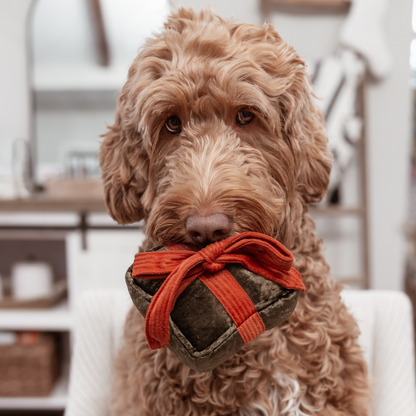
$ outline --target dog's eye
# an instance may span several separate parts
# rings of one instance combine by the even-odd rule
[[[242,110],[238,112],[236,118],[236,123],[240,126],[247,126],[253,120],[254,116],[254,114],[247,110]]]
[[[172,116],[166,121],[165,125],[168,131],[173,134],[177,134],[180,133],[182,125],[181,124],[181,120],[176,116]]]

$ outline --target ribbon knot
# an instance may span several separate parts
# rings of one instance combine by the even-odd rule
[[[225,267],[225,265],[220,263],[215,263],[217,262],[209,263],[205,262],[201,264],[205,270],[210,273],[214,273],[217,272]]]
[[[151,349],[162,348],[170,344],[169,331],[169,317],[179,296],[195,279],[199,278],[222,304],[233,320],[245,344],[259,336],[265,329],[264,324],[246,292],[226,269],[222,271],[227,263],[239,263],[247,269],[286,288],[305,291],[305,287],[299,273],[292,267],[293,257],[289,250],[273,238],[255,232],[246,232],[209,245],[196,253],[182,244],[177,246],[166,243],[168,251],[155,251],[136,254],[133,269],[133,278],[144,279],[166,279],[151,301],[146,313],[145,333]]]
[[[199,251],[199,253],[205,261],[202,263],[202,267],[208,272],[213,273],[217,272],[225,267],[225,264],[223,263],[216,262],[217,258],[219,258],[224,252],[224,244],[221,244],[221,242],[216,242],[212,244]]]

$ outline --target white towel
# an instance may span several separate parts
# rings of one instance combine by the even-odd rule
[[[321,60],[315,67],[309,66],[315,94],[317,98],[316,103],[322,110],[325,116],[326,126],[329,142],[329,147],[334,156],[328,193],[329,198],[339,185],[345,172],[350,164],[355,152],[355,145],[361,137],[362,129],[362,120],[357,111],[356,105],[358,88],[364,75],[365,68],[361,59],[351,50],[341,48],[336,55],[329,56]]]
[[[393,64],[393,60],[386,40],[383,26],[385,21],[389,0],[353,0],[350,11],[341,30],[340,37],[340,43],[345,46],[350,47],[364,58],[372,75],[378,78],[383,78],[389,74],[392,69]]]

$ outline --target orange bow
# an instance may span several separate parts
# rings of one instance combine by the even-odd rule
[[[145,332],[150,349],[162,348],[170,344],[169,331],[169,316],[178,297],[188,285],[198,278],[205,284],[223,305],[233,320],[245,344],[260,335],[265,330],[264,325],[253,304],[247,294],[229,272],[224,267],[229,263],[239,263],[249,270],[288,289],[306,290],[299,272],[292,267],[293,257],[289,250],[276,240],[263,234],[251,232],[246,232],[212,244],[197,252],[192,251],[184,245],[175,245],[165,244],[170,250],[140,253],[136,255],[133,267],[133,278],[144,279],[166,279],[158,291],[153,297],[146,314]]]

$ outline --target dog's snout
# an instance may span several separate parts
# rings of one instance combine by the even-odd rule
[[[207,216],[197,215],[193,215],[187,218],[186,225],[186,230],[193,242],[199,245],[202,244],[208,244],[222,240],[228,237],[231,230],[231,224],[228,216],[222,213],[217,213]]]

